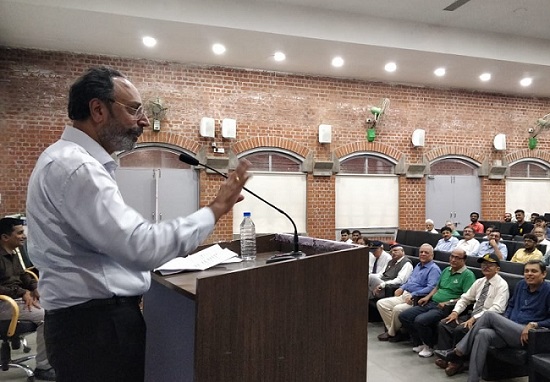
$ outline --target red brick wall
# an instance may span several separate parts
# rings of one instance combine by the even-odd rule
[[[309,155],[318,160],[329,160],[333,153],[338,157],[358,151],[380,152],[397,160],[405,158],[407,163],[421,163],[425,157],[429,162],[446,155],[456,155],[470,158],[476,161],[512,160],[532,156],[550,159],[550,134],[543,132],[539,137],[539,150],[527,150],[527,130],[536,119],[550,111],[550,100],[488,94],[469,91],[437,89],[247,70],[193,66],[175,63],[134,60],[110,57],[0,48],[0,130],[2,134],[0,156],[2,176],[0,214],[24,212],[27,181],[35,161],[42,150],[57,139],[68,120],[66,116],[67,91],[71,83],[87,68],[94,65],[110,65],[124,72],[141,91],[144,102],[160,96],[170,108],[160,133],[148,132],[142,136],[141,142],[162,142],[180,146],[195,153],[212,141],[199,137],[198,127],[201,117],[208,116],[216,119],[216,135],[220,136],[219,120],[231,117],[237,119],[237,140],[232,141],[215,138],[218,146],[237,153],[259,146],[272,145],[291,150],[304,157]],[[308,177],[308,234],[333,239],[334,231],[334,177],[312,177]],[[406,179],[403,175],[400,180],[400,225],[405,228],[423,228],[425,205],[425,179]],[[491,220],[499,218],[504,210],[505,182],[482,179],[482,219]],[[367,109],[378,104],[386,97],[392,100],[389,109],[377,131],[376,142],[366,143],[364,120],[371,116]],[[201,205],[207,204],[215,195],[219,180],[216,176],[201,173]],[[318,126],[321,122],[333,125],[332,144],[318,144]],[[212,239],[223,240],[231,237],[231,216],[222,220]],[[426,147],[414,149],[410,142],[411,133],[418,128],[426,129]],[[502,154],[493,150],[492,141],[496,133],[506,133],[508,149]]]

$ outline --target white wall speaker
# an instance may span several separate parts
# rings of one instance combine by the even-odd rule
[[[236,138],[236,120],[234,119],[226,118],[222,120],[222,136],[223,138],[234,139]]]
[[[200,123],[200,128],[199,132],[202,137],[215,137],[215,122],[214,118],[204,117],[202,117]]]
[[[324,124],[320,124],[319,127],[319,143],[331,143],[332,133],[332,126],[330,125]]]
[[[506,135],[501,133],[502,134],[498,134],[494,137],[493,144],[494,148],[498,151],[502,151],[506,150]]]
[[[417,129],[413,131],[413,132],[411,140],[414,147],[424,147],[425,145],[425,130],[421,129]]]

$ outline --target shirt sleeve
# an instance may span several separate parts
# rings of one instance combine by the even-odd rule
[[[66,222],[63,228],[66,234],[80,236],[83,242],[90,250],[111,256],[119,262],[135,269],[144,271],[156,268],[175,257],[186,255],[207,238],[214,228],[215,220],[213,212],[208,208],[204,208],[188,216],[154,224],[148,221],[132,208],[124,203],[116,183],[102,166],[96,162],[85,162],[69,175],[64,184],[52,189],[57,189],[61,186],[61,193],[52,197],[57,199],[56,205]]]
[[[433,264],[432,265],[429,270],[429,272],[427,278],[427,285],[423,288],[413,293],[410,294],[413,296],[423,296],[427,295],[437,286],[441,273],[441,271],[437,265]]]

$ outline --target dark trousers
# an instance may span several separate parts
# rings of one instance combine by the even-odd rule
[[[46,311],[44,327],[46,346],[49,361],[56,371],[57,382],[138,382],[144,380],[145,349],[145,323],[139,307],[139,297],[117,299],[96,300],[73,307],[51,311]]]
[[[469,330],[464,325],[460,325],[453,321],[447,323],[440,321],[438,325],[438,337],[437,348],[441,350],[453,349],[458,342],[464,337]],[[465,315],[463,316],[459,316],[458,319],[459,323],[465,322],[469,319],[469,315]]]
[[[414,347],[423,343],[433,348],[437,341],[437,335],[436,326],[439,321],[448,315],[447,312],[439,308],[437,303],[433,301],[430,301],[423,306],[415,306],[402,312],[399,316],[402,326],[408,330],[411,336]]]

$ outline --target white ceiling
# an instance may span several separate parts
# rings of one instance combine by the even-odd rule
[[[88,53],[266,70],[324,76],[350,78],[433,87],[455,88],[539,97],[550,97],[550,0],[471,0],[453,11],[442,10],[456,0],[138,0],[0,0],[0,45],[7,46]],[[226,45],[227,51],[222,57],[212,54],[211,45],[217,41]],[[150,35],[158,39],[158,45],[151,49],[142,46],[141,37]],[[342,68],[333,68],[329,63],[336,54],[346,61]],[[397,72],[387,74],[382,67],[389,61],[397,62]],[[285,62],[275,62],[273,55],[278,49],[288,55]],[[525,89],[519,85],[519,80],[526,76],[533,77],[533,84]],[[447,69],[447,76],[439,78],[432,72],[441,65]],[[492,80],[484,83],[477,77],[484,72],[492,72]]]

